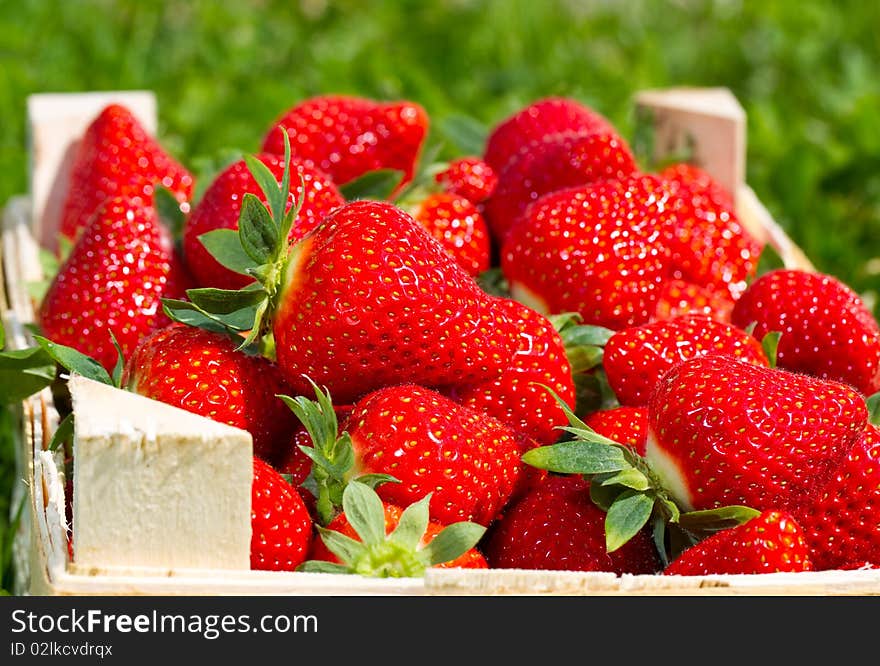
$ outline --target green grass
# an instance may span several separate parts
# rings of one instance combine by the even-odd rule
[[[158,96],[161,140],[174,153],[197,172],[228,148],[254,152],[272,118],[305,96],[327,92],[345,92],[380,98],[408,97],[424,104],[438,129],[449,116],[464,112],[488,126],[535,98],[552,94],[573,96],[603,112],[628,137],[633,130],[632,95],[639,89],[683,84],[731,87],[748,112],[748,180],[767,207],[823,271],[837,275],[867,296],[880,288],[880,85],[879,2],[743,2],[549,1],[339,2],[271,0],[232,3],[72,0],[0,0],[0,202],[28,188],[24,102],[30,92],[152,88]],[[0,481],[5,489],[11,480],[9,448],[3,438]],[[9,514],[5,491],[0,493],[0,522]]]

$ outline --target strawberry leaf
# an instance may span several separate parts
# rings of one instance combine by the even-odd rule
[[[402,181],[404,176],[403,171],[390,169],[376,169],[338,187],[346,201],[363,200],[389,200]]]
[[[74,413],[72,412],[66,415],[58,424],[49,444],[49,450],[54,451],[66,443],[70,441],[74,431]]]
[[[276,258],[279,251],[279,230],[265,206],[256,196],[250,193],[246,193],[243,198],[239,218],[239,236],[242,247],[249,257],[255,261],[258,265],[267,263]]]
[[[654,501],[652,497],[644,493],[632,490],[622,492],[609,508],[605,518],[606,541],[606,550],[610,553],[621,547],[640,531],[647,523],[653,513]]]
[[[589,487],[591,499],[594,504],[606,512],[617,498],[626,488],[616,485],[603,485],[600,480],[607,476],[611,476],[617,473],[609,473],[595,476]]]
[[[617,472],[631,467],[620,447],[595,442],[576,440],[570,440],[547,446],[536,447],[524,453],[521,460],[534,467],[562,474],[596,474],[608,472]]]
[[[760,512],[750,507],[738,505],[730,505],[719,508],[681,513],[677,522],[685,529],[699,533],[712,532],[737,526],[759,515]]]
[[[350,563],[355,561],[367,550],[364,544],[341,533],[321,526],[317,526],[318,533],[326,547],[344,563]]]
[[[355,480],[368,486],[374,489],[384,483],[400,483],[400,480],[393,476],[387,474],[375,473],[357,476]]]
[[[381,500],[374,490],[364,484],[357,481],[352,481],[347,484],[342,496],[343,510],[350,524],[360,537],[363,544],[367,546],[379,544],[386,540],[384,510]]]
[[[19,402],[51,385],[55,379],[57,370],[56,362],[45,350],[38,346],[25,349],[0,352],[0,404],[10,404]]]
[[[170,190],[158,184],[154,189],[153,198],[153,205],[162,223],[175,241],[181,238],[186,220],[186,215],[181,206],[181,203]]]
[[[872,425],[880,426],[880,392],[877,392],[867,398],[866,403],[868,411],[868,420]]]
[[[117,352],[117,358],[111,376],[113,386],[119,388],[121,385],[121,379],[125,364],[125,358],[121,347],[115,335],[111,330],[110,333],[111,340]]]
[[[762,339],[761,343],[763,350],[771,368],[776,368],[777,362],[777,354],[779,341],[781,336],[781,332],[775,331],[768,332]]]
[[[296,571],[310,573],[350,574],[350,568],[344,565],[318,560],[307,560],[297,567]]]
[[[572,369],[572,374],[580,374],[588,371],[602,364],[604,357],[604,348],[597,346],[588,345],[574,347],[570,349],[566,348],[567,357]]]
[[[604,475],[601,479],[597,476],[592,483],[598,483],[603,486],[616,485],[623,486],[634,490],[643,491],[647,490],[651,488],[651,482],[645,475],[637,469],[633,468],[629,468],[610,475]]]
[[[70,372],[75,372],[89,379],[113,386],[113,381],[104,367],[97,361],[73,348],[53,342],[41,336],[34,336],[39,346],[43,349],[61,366]]]
[[[252,285],[240,290],[229,290],[213,288],[196,288],[187,290],[186,294],[190,301],[202,309],[209,312],[213,315],[224,315],[244,310],[255,306],[262,300],[266,298],[266,293],[257,285]]]
[[[273,219],[277,220],[281,220],[284,214],[286,203],[286,193],[282,193],[279,184],[271,170],[260,160],[254,156],[247,154],[244,158],[250,172],[261,189],[268,203],[269,210]]]
[[[471,522],[463,521],[448,526],[435,536],[433,540],[423,549],[419,553],[419,557],[426,565],[431,566],[455,560],[476,545],[482,537],[486,530],[484,526]]]
[[[256,307],[246,307],[240,310],[218,315],[211,314],[190,301],[171,299],[162,299],[163,310],[168,317],[174,321],[216,332],[226,333],[231,335],[235,335],[240,332],[251,330],[254,326]]]
[[[486,270],[476,276],[476,281],[479,287],[487,294],[504,298],[510,298],[511,296],[508,282],[500,267],[495,266]]]
[[[217,262],[226,268],[238,274],[250,275],[249,270],[257,265],[245,251],[242,245],[238,231],[233,229],[217,229],[203,234],[198,237],[201,243]]]
[[[426,497],[408,506],[402,513],[397,526],[388,538],[406,548],[416,550],[429,525],[429,503],[431,495],[430,492]]]

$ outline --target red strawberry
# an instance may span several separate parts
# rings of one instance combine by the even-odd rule
[[[714,185],[707,175],[702,180],[697,177],[682,178],[679,171],[665,172],[672,177],[663,181],[670,194],[667,204],[673,216],[672,235],[670,242],[673,270],[673,277],[728,293],[735,301],[746,287],[748,281],[754,277],[763,245],[750,235],[738,218],[728,199],[718,192],[720,186]]]
[[[664,196],[657,179],[651,175],[567,189],[545,196],[529,208],[527,218],[510,233],[501,250],[501,268],[510,285],[513,296],[542,313],[577,312],[584,323],[618,329],[647,322],[653,316],[660,287],[669,276],[668,223],[664,209]]]
[[[253,458],[252,515],[251,569],[258,570],[292,571],[305,561],[311,546],[312,538],[312,522],[306,506],[298,492],[271,466],[259,458]]]
[[[506,118],[493,127],[487,140],[484,156],[485,162],[498,173],[504,168],[508,161],[523,149],[531,149],[530,143],[541,139],[549,134],[568,131],[613,132],[613,128],[609,121],[593,110],[573,98],[549,97],[532,102]]]
[[[450,161],[446,168],[435,175],[435,182],[441,186],[444,191],[464,197],[475,204],[480,204],[492,194],[499,178],[493,168],[477,157],[462,157]]]
[[[700,314],[711,317],[718,321],[729,323],[734,303],[727,288],[722,291],[708,286],[703,286],[681,280],[669,280],[662,287],[656,303],[653,320],[666,320],[685,315]]]
[[[156,211],[134,199],[112,198],[100,205],[90,224],[82,233],[53,280],[40,305],[38,319],[43,334],[54,342],[72,347],[96,360],[110,372],[115,367],[118,355],[111,338],[111,331],[119,342],[124,358],[128,358],[143,337],[170,322],[162,310],[161,298],[181,298],[191,280],[174,251],[170,235],[160,223]]]
[[[665,374],[652,395],[649,405],[650,428],[646,453],[647,461],[681,506],[686,509],[710,509],[727,505],[745,505],[757,510],[784,509],[802,501],[817,490],[843,460],[866,426],[867,410],[863,397],[847,385],[749,363],[725,355],[704,355],[683,362]]]
[[[122,378],[123,386],[139,394],[248,431],[253,437],[254,455],[266,460],[272,460],[278,447],[288,443],[297,421],[277,395],[286,391],[276,366],[263,357],[249,355],[236,349],[239,343],[226,335],[188,326],[173,324],[156,332],[143,340],[127,363]]]
[[[743,328],[756,324],[752,334],[759,338],[771,331],[781,332],[776,359],[780,368],[847,383],[868,396],[880,390],[880,326],[859,296],[846,285],[832,276],[793,269],[779,269],[762,275],[750,285],[732,311],[732,323]]]
[[[370,171],[381,169],[394,169],[404,172],[404,182],[411,180],[429,127],[429,116],[420,105],[410,101],[381,102],[364,98],[348,96],[328,95],[310,98],[297,104],[283,114],[273,125],[264,140],[262,150],[283,156],[284,148],[282,129],[287,129],[294,156],[329,174],[338,185],[342,185]]]
[[[193,192],[193,177],[187,170],[164,150],[154,137],[150,136],[128,108],[118,104],[110,104],[103,109],[87,128],[74,154],[68,188],[64,199],[59,233],[73,240],[87,224],[98,207],[108,197],[125,196],[142,205],[150,205],[155,187],[159,185],[171,191],[181,203],[189,201]]]
[[[459,385],[452,390],[450,395],[463,404],[491,415],[520,433],[542,444],[554,443],[562,433],[556,427],[567,425],[567,417],[559,404],[541,385],[548,386],[567,403],[572,410],[575,406],[575,390],[571,365],[567,357],[564,340],[549,319],[514,299],[496,297],[497,307],[508,314],[511,319],[519,322],[521,345],[511,364],[502,375],[486,382],[467,386]]]
[[[761,574],[766,573],[812,571],[813,566],[803,531],[792,515],[785,511],[768,510],[740,525],[719,531],[687,549],[665,568],[663,575]]]
[[[475,548],[471,548],[456,559],[433,565],[438,568],[454,568],[487,569],[488,565],[485,558],[480,551]],[[390,535],[398,526],[404,510],[396,505],[387,502],[383,502],[385,534]],[[337,532],[356,540],[361,541],[355,529],[351,524],[345,512],[342,512],[327,525],[325,529]],[[313,544],[309,559],[340,563],[339,558],[330,551],[321,539],[316,539]],[[429,521],[427,527],[418,544],[421,548],[432,541],[446,526],[435,521]]]
[[[384,483],[377,489],[383,500],[405,506],[433,492],[430,505],[432,519],[444,524],[466,519],[487,526],[509,499],[523,468],[517,439],[510,429],[490,416],[459,404],[434,391],[413,385],[398,385],[380,389],[366,396],[354,406],[347,428],[355,454],[354,474],[389,474],[401,483]]]
[[[731,210],[735,210],[735,199],[732,193],[725,188],[706,171],[696,165],[684,162],[679,162],[666,167],[659,172],[659,176],[666,180],[675,182],[693,191],[706,196],[716,204]]]
[[[804,528],[812,559],[818,570],[852,568],[867,564],[880,567],[880,428],[870,424],[829,479],[811,499],[793,509],[796,519]]]
[[[469,275],[475,277],[490,267],[490,241],[488,228],[484,218],[473,202],[463,196],[444,192],[430,193],[409,209],[412,215],[444,248]]]
[[[407,381],[433,387],[473,384],[490,380],[504,372],[520,345],[517,324],[510,319],[417,221],[397,207],[387,202],[355,201],[335,210],[318,229],[293,247],[284,270],[284,284],[278,287],[272,323],[278,362],[291,386],[300,394],[311,391],[303,376],[328,387],[338,402],[349,403],[379,387]]]
[[[653,574],[661,569],[659,557],[649,534],[643,530],[623,546],[609,553],[606,548],[605,521],[606,514],[591,501],[589,483],[579,476],[549,475],[543,483],[508,508],[486,536],[482,548],[491,568],[516,568],[550,570],[607,571],[619,574]]]
[[[243,158],[224,169],[211,183],[188,217],[184,226],[183,247],[188,266],[200,285],[226,289],[239,289],[254,281],[252,277],[236,273],[218,263],[198,238],[202,234],[219,229],[238,229],[240,210],[245,193],[256,195],[265,204],[266,198]],[[286,209],[303,200],[288,237],[292,241],[298,240],[315,227],[333,210],[345,202],[344,198],[327,174],[296,160],[291,160],[291,190],[288,197]],[[284,169],[283,159],[275,155],[261,154],[258,159],[268,167],[277,180],[281,180]]]
[[[684,360],[705,354],[725,354],[744,361],[764,366],[769,365],[761,344],[753,337],[741,329],[703,316],[695,315],[663,321],[653,322],[620,330],[610,337],[605,346],[603,365],[609,384],[621,405],[647,406],[652,391],[662,376],[673,367]]]
[[[641,456],[645,455],[649,422],[647,409],[643,407],[634,407],[622,406],[595,411],[587,415],[583,419],[584,423],[601,435],[615,441],[629,446]]]
[[[549,135],[513,157],[499,173],[497,185],[485,205],[485,215],[494,238],[503,243],[511,229],[515,228],[523,218],[529,205],[544,195],[560,190],[604,180],[620,180],[633,174],[636,170],[635,160],[625,141],[614,132],[568,132]]]

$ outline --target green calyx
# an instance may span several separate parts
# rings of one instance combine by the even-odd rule
[[[343,492],[342,507],[346,517],[360,539],[356,540],[330,529],[318,526],[318,532],[326,547],[340,560],[341,564],[312,560],[303,563],[297,570],[306,572],[349,573],[373,577],[421,577],[428,567],[454,560],[475,546],[485,531],[485,527],[471,522],[459,522],[445,528],[427,545],[420,545],[429,524],[429,507],[430,495],[404,509],[397,527],[386,536],[385,514],[382,502],[375,490],[361,481],[350,481]]]
[[[238,348],[247,347],[269,333],[271,315],[276,309],[290,252],[289,234],[305,197],[300,197],[289,211],[284,212],[291,192],[291,150],[288,134],[284,131],[284,169],[281,182],[277,181],[269,168],[255,156],[243,157],[249,170],[263,192],[267,204],[249,192],[242,199],[237,229],[220,229],[204,233],[199,239],[210,254],[227,269],[254,279],[253,283],[239,290],[200,288],[187,290],[187,300],[163,299],[163,310],[172,319],[186,324],[229,334],[243,340]],[[305,185],[301,177],[301,188],[304,193]]]
[[[301,396],[292,397],[285,395],[278,396],[294,413],[304,425],[312,440],[313,446],[300,446],[301,451],[310,458],[313,464],[310,474],[304,485],[312,490],[316,498],[316,509],[320,524],[327,525],[343,507],[344,492],[355,473],[355,456],[351,438],[348,432],[340,432],[337,418],[329,391],[318,387],[310,378],[306,378],[315,392],[316,400]],[[369,474],[356,477],[360,484],[372,487],[385,482],[398,482],[394,477],[382,474]]]
[[[713,532],[742,523],[759,514],[756,510],[742,506],[730,506],[702,511],[683,512],[645,459],[626,446],[601,435],[584,423],[550,387],[542,386],[562,405],[570,424],[560,428],[571,437],[553,445],[534,448],[523,455],[523,461],[534,467],[561,474],[580,474],[589,480],[591,500],[605,512],[606,551],[612,552],[620,548],[650,523],[655,544],[665,565],[686,548],[698,542]]]
[[[614,330],[599,326],[582,324],[582,317],[575,311],[547,316],[561,338],[572,372],[576,397],[576,412],[583,413],[616,407],[619,403],[607,380],[602,364],[604,359],[604,347],[614,334]]]

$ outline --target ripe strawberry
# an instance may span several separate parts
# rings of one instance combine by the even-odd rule
[[[780,269],[766,273],[753,282],[737,302],[732,313],[732,323],[744,328],[754,324],[753,336],[760,338],[769,331],[781,331],[777,355],[779,367],[793,371],[850,384],[865,395],[870,395],[880,390],[880,326],[859,296],[833,276],[792,269]]]
[[[198,238],[203,234],[220,229],[238,229],[240,211],[244,195],[249,192],[265,203],[266,197],[248,168],[247,162],[243,159],[233,163],[216,176],[186,219],[183,236],[183,247],[188,266],[200,285],[226,289],[239,289],[254,281],[252,277],[234,272],[218,263]],[[301,206],[288,235],[290,241],[298,240],[315,227],[333,210],[344,203],[345,199],[327,174],[296,160],[292,160],[291,187],[286,206],[286,211],[301,201]],[[259,160],[268,167],[277,180],[281,180],[284,169],[283,158],[265,153],[258,156]]]
[[[139,394],[248,431],[253,437],[254,455],[266,460],[272,460],[278,447],[288,443],[297,421],[277,395],[287,390],[275,365],[265,358],[249,355],[236,349],[238,343],[226,335],[179,324],[173,324],[157,331],[143,340],[129,359],[122,376],[122,385]]]
[[[603,365],[609,384],[621,405],[646,406],[653,390],[663,375],[674,366],[687,359],[706,354],[725,354],[747,362],[765,366],[769,364],[761,345],[756,339],[741,329],[703,316],[695,315],[663,321],[657,321],[616,331],[605,345]]]
[[[432,492],[431,516],[443,525],[464,519],[488,526],[508,500],[522,471],[521,454],[515,435],[509,428],[490,416],[459,404],[434,391],[410,384],[386,387],[370,393],[355,405],[349,419],[347,430],[355,452],[355,469],[358,474],[389,474],[401,483],[385,483],[377,489],[383,500],[405,506]]]
[[[492,193],[497,183],[498,177],[494,169],[478,157],[469,156],[455,159],[449,162],[445,169],[435,175],[435,181],[444,191],[464,197],[476,205],[485,201]]]
[[[643,407],[622,406],[595,411],[583,417],[584,423],[601,435],[632,448],[640,457],[645,455],[649,422],[647,409]]]
[[[740,525],[719,531],[687,549],[664,569],[663,575],[761,574],[766,573],[810,571],[814,569],[803,531],[790,513],[776,510],[766,510],[759,515]]]
[[[498,182],[491,197],[485,202],[485,215],[494,238],[502,244],[510,231],[520,223],[529,205],[544,195],[560,190],[604,180],[620,180],[633,174],[636,170],[635,160],[626,142],[614,132],[564,132],[549,135],[513,157],[499,173]]]
[[[586,571],[607,571],[619,574],[653,574],[661,569],[661,563],[650,536],[646,531],[641,531],[622,547],[612,552],[607,551],[604,525],[606,514],[591,500],[589,483],[579,476],[549,475],[542,484],[513,504],[491,528],[481,547],[491,568],[509,568]]]
[[[128,108],[118,104],[110,104],[104,108],[88,126],[74,154],[69,181],[62,206],[60,234],[73,241],[87,224],[100,204],[109,197],[124,196],[143,206],[150,205],[155,187],[159,185],[171,191],[181,203],[189,201],[193,192],[194,180],[188,170],[167,153],[154,137],[150,136]]]
[[[667,203],[673,218],[671,245],[673,277],[727,293],[735,301],[746,287],[748,281],[754,277],[763,245],[750,234],[739,220],[729,200],[708,175],[696,176],[692,167],[689,176],[681,176],[682,169],[665,172],[672,178],[661,179],[670,193]]]
[[[512,320],[519,322],[521,344],[510,365],[501,376],[479,384],[455,386],[450,394],[458,402],[491,415],[510,427],[541,444],[555,443],[562,433],[556,427],[567,425],[567,417],[558,403],[541,385],[548,386],[568,404],[572,410],[575,406],[575,385],[563,338],[548,318],[513,299],[494,297],[497,307],[508,314]]]
[[[519,347],[518,327],[424,229],[413,218],[389,202],[354,201],[334,211],[319,228],[293,247],[284,269],[283,284],[276,288],[272,323],[278,363],[296,393],[310,392],[303,376],[328,387],[338,403],[349,403],[377,388],[396,383],[411,382],[430,387],[473,384],[495,378],[505,370]]]
[[[501,121],[493,127],[487,139],[484,155],[485,162],[499,174],[509,160],[522,150],[531,150],[531,142],[541,139],[549,134],[568,131],[613,132],[613,128],[609,121],[595,111],[575,99],[559,97],[549,97],[534,101]]]
[[[702,168],[686,162],[679,162],[670,165],[661,170],[658,175],[665,180],[675,182],[691,190],[706,196],[718,206],[722,206],[729,210],[735,210],[735,199],[732,193],[725,188],[706,171]]]
[[[734,304],[728,290],[718,290],[712,287],[699,285],[681,280],[669,280],[661,288],[657,301],[654,314],[652,319],[656,321],[672,319],[684,315],[699,314],[708,316],[718,321],[729,323]]]
[[[577,312],[584,323],[603,326],[614,330],[647,322],[653,316],[660,287],[669,276],[668,225],[659,181],[654,176],[642,176],[567,189],[547,195],[530,207],[524,221],[512,230],[501,250],[501,267],[515,298],[543,313]]]
[[[170,235],[160,223],[155,210],[133,199],[113,198],[103,202],[53,279],[39,306],[38,322],[43,334],[54,342],[72,347],[96,360],[110,372],[117,362],[118,354],[111,337],[111,331],[119,344],[124,358],[128,358],[143,337],[170,322],[162,311],[161,298],[179,298],[192,281],[174,251]]]
[[[485,558],[477,548],[472,548],[454,559],[434,565],[439,568],[456,568],[487,569],[488,565]],[[384,529],[386,536],[392,534],[399,524],[404,510],[398,506],[387,502],[381,502],[384,514]],[[327,525],[325,529],[337,532],[358,541],[362,541],[354,528],[351,524],[346,513],[342,512]],[[315,539],[308,559],[340,563],[340,559],[330,551],[322,540]],[[446,526],[430,519],[424,533],[418,541],[418,546],[423,547],[432,541]]]
[[[475,277],[490,267],[490,245],[489,230],[484,218],[474,203],[462,196],[445,192],[435,192],[426,196],[408,210],[412,215],[443,247],[468,274]]]
[[[864,398],[847,385],[749,363],[724,355],[705,355],[686,360],[662,376],[649,402],[650,427],[646,455],[649,464],[684,509],[710,509],[726,505],[744,505],[759,510],[788,508],[816,492],[819,485],[833,473],[863,431],[868,418]]]
[[[369,99],[349,96],[325,95],[304,100],[281,115],[273,124],[262,144],[262,151],[284,155],[283,129],[287,130],[295,157],[329,174],[337,185],[342,185],[370,171],[382,169],[394,169],[404,172],[402,184],[411,180],[429,127],[429,116],[420,105],[410,101],[381,102]]]
[[[806,502],[793,508],[794,515],[804,529],[812,560],[818,570],[852,568],[865,564],[880,566],[880,428],[869,423],[864,432],[826,483]]]
[[[256,456],[253,460],[253,475],[251,516],[252,522],[251,559],[251,569],[258,570],[292,571],[305,561],[311,546],[312,538],[312,522],[306,506],[298,492],[274,468]]]

